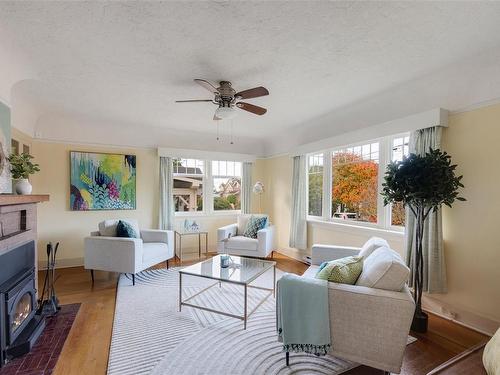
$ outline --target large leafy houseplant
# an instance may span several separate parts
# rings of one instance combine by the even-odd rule
[[[413,283],[416,308],[412,325],[412,329],[418,332],[425,332],[427,328],[427,315],[422,311],[421,302],[423,287],[423,256],[422,245],[425,221],[431,212],[437,211],[443,204],[451,207],[455,200],[466,201],[463,197],[459,196],[459,188],[465,187],[461,182],[463,176],[456,176],[455,172],[457,165],[452,165],[450,155],[438,149],[430,149],[424,156],[412,154],[400,161],[396,161],[389,164],[385,174],[382,193],[385,205],[392,203],[400,202],[411,211],[416,220],[415,237],[415,268],[413,272]]]

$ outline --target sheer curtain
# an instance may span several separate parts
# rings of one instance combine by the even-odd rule
[[[306,196],[306,158],[305,155],[303,155],[293,157],[292,194],[291,223],[289,244],[291,248],[303,249],[307,249],[307,219]]]
[[[173,166],[171,157],[160,157],[160,191],[159,214],[159,228],[165,230],[174,230],[174,213],[173,190]]]
[[[423,246],[423,255],[424,259],[423,268],[423,291],[430,293],[443,293],[447,292],[445,263],[443,246],[442,217],[441,210],[430,213],[424,225]],[[415,131],[410,134],[410,152],[419,155],[424,155],[430,148],[437,149],[441,147],[441,141],[442,127],[436,126]],[[406,261],[411,270],[410,281],[410,286],[413,286],[413,271],[415,267],[415,218],[407,208],[406,213],[405,238]]]
[[[242,166],[242,195],[241,210],[243,214],[247,214],[251,213],[251,198],[253,185],[252,184],[252,168],[253,164],[250,162],[244,162]]]

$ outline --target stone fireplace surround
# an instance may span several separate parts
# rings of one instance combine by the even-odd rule
[[[10,358],[21,355],[29,351],[44,328],[44,319],[35,314],[37,299],[37,251],[36,247],[37,231],[37,220],[36,209],[39,202],[48,201],[48,195],[2,195],[0,197],[0,368]]]

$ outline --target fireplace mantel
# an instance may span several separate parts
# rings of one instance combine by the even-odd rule
[[[42,194],[34,195],[25,195],[5,194],[0,194],[0,206],[11,205],[24,204],[37,203],[42,202],[49,201],[49,195],[40,195]]]

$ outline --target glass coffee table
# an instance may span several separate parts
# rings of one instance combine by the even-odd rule
[[[276,274],[276,263],[271,261],[245,257],[231,256],[232,261],[232,265],[226,268],[221,268],[221,256],[218,255],[212,258],[187,267],[179,271],[179,311],[181,311],[182,306],[186,306],[243,320],[244,325],[244,329],[246,329],[248,319],[271,295],[275,296]],[[191,303],[189,301],[213,287],[220,284],[222,282],[234,284],[243,286],[244,292],[243,311],[243,315],[234,314]],[[216,282],[183,300],[182,299],[182,281],[183,275],[186,275],[210,279]],[[248,310],[248,288],[253,288],[268,291],[265,295],[249,313]],[[273,270],[273,283],[272,288],[263,287],[250,284],[271,269]]]

